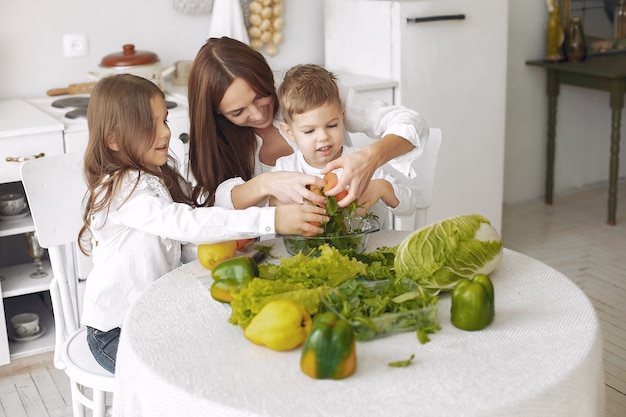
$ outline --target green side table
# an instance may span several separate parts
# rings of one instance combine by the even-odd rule
[[[527,65],[540,67],[545,69],[547,73],[548,115],[547,150],[547,165],[545,187],[545,204],[553,205],[556,125],[557,100],[560,85],[564,84],[610,92],[611,125],[608,213],[608,224],[616,225],[617,190],[621,117],[621,113],[624,106],[624,94],[626,90],[626,53],[620,53],[608,54],[591,56],[584,61],[575,63],[569,62],[552,62],[540,60],[526,61]]]

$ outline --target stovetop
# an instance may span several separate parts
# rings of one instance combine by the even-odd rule
[[[45,97],[27,100],[32,104],[45,113],[60,121],[65,125],[64,132],[82,131],[87,130],[86,112],[89,95],[83,94],[60,97]],[[170,95],[166,93],[166,105],[169,111],[168,118],[171,120],[188,116],[186,100],[178,96]]]

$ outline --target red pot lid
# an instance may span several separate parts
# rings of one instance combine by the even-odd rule
[[[105,67],[132,66],[139,65],[152,64],[158,62],[159,58],[155,53],[147,51],[141,51],[135,50],[135,46],[132,44],[123,45],[123,51],[107,55],[101,60],[101,65]]]

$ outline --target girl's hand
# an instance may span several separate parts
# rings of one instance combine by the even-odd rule
[[[308,236],[312,236],[325,232],[318,224],[330,221],[324,208],[308,204],[296,205],[292,204],[277,206],[275,214],[275,227],[276,233],[283,234],[294,234]]]
[[[339,158],[333,161],[329,162],[323,170],[323,173],[329,172],[341,167],[343,171],[336,186],[326,192],[329,195],[335,195],[343,190],[347,190],[348,194],[340,201],[338,201],[338,206],[345,207],[354,200],[362,196],[366,191],[369,185],[371,179],[378,166],[378,161],[372,157],[366,148],[354,153]],[[358,203],[362,204],[360,199]]]
[[[300,173],[281,171],[263,173],[264,178],[262,185],[265,194],[274,198],[283,204],[302,204],[306,200],[320,205],[325,206],[326,202],[326,198],[319,194],[313,192],[307,188],[307,185],[315,185],[321,187],[324,185],[324,180],[315,176]]]

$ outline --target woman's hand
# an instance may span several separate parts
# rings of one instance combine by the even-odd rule
[[[263,173],[258,177],[264,177],[262,187],[264,194],[271,196],[283,204],[301,204],[306,200],[323,206],[327,203],[325,197],[308,189],[306,185],[313,185],[321,187],[324,185],[324,180],[315,176],[300,173],[281,171]]]
[[[376,142],[354,153],[339,158],[328,163],[322,171],[323,174],[327,173],[339,168],[343,168],[343,172],[336,186],[327,192],[328,195],[336,195],[343,190],[348,190],[348,195],[338,202],[339,206],[345,207],[358,198],[366,191],[370,181],[376,169],[398,156],[410,151],[414,147],[408,140],[396,135],[390,134],[385,136]]]
[[[275,218],[275,231],[280,234],[292,234],[308,236],[313,236],[324,232],[319,223],[327,223],[329,219],[324,208],[308,204],[290,205],[281,205],[276,207]]]
[[[306,187],[310,184],[322,187],[324,184],[324,180],[318,177],[301,173],[282,171],[268,172],[259,175],[242,184],[235,186],[230,193],[234,208],[241,209],[257,205],[271,196],[272,200],[277,200],[276,205],[281,204],[301,204],[306,200],[324,206],[326,203],[326,198],[319,194],[313,192]]]
[[[363,194],[364,194],[368,187],[371,179],[378,166],[378,161],[372,158],[368,149],[366,148],[359,151],[339,158],[333,161],[329,162],[323,170],[324,173],[333,171],[335,169],[342,167],[343,171],[336,186],[326,192],[329,195],[336,195],[346,189],[348,193],[341,201],[337,201],[339,206],[344,207],[348,205]]]

